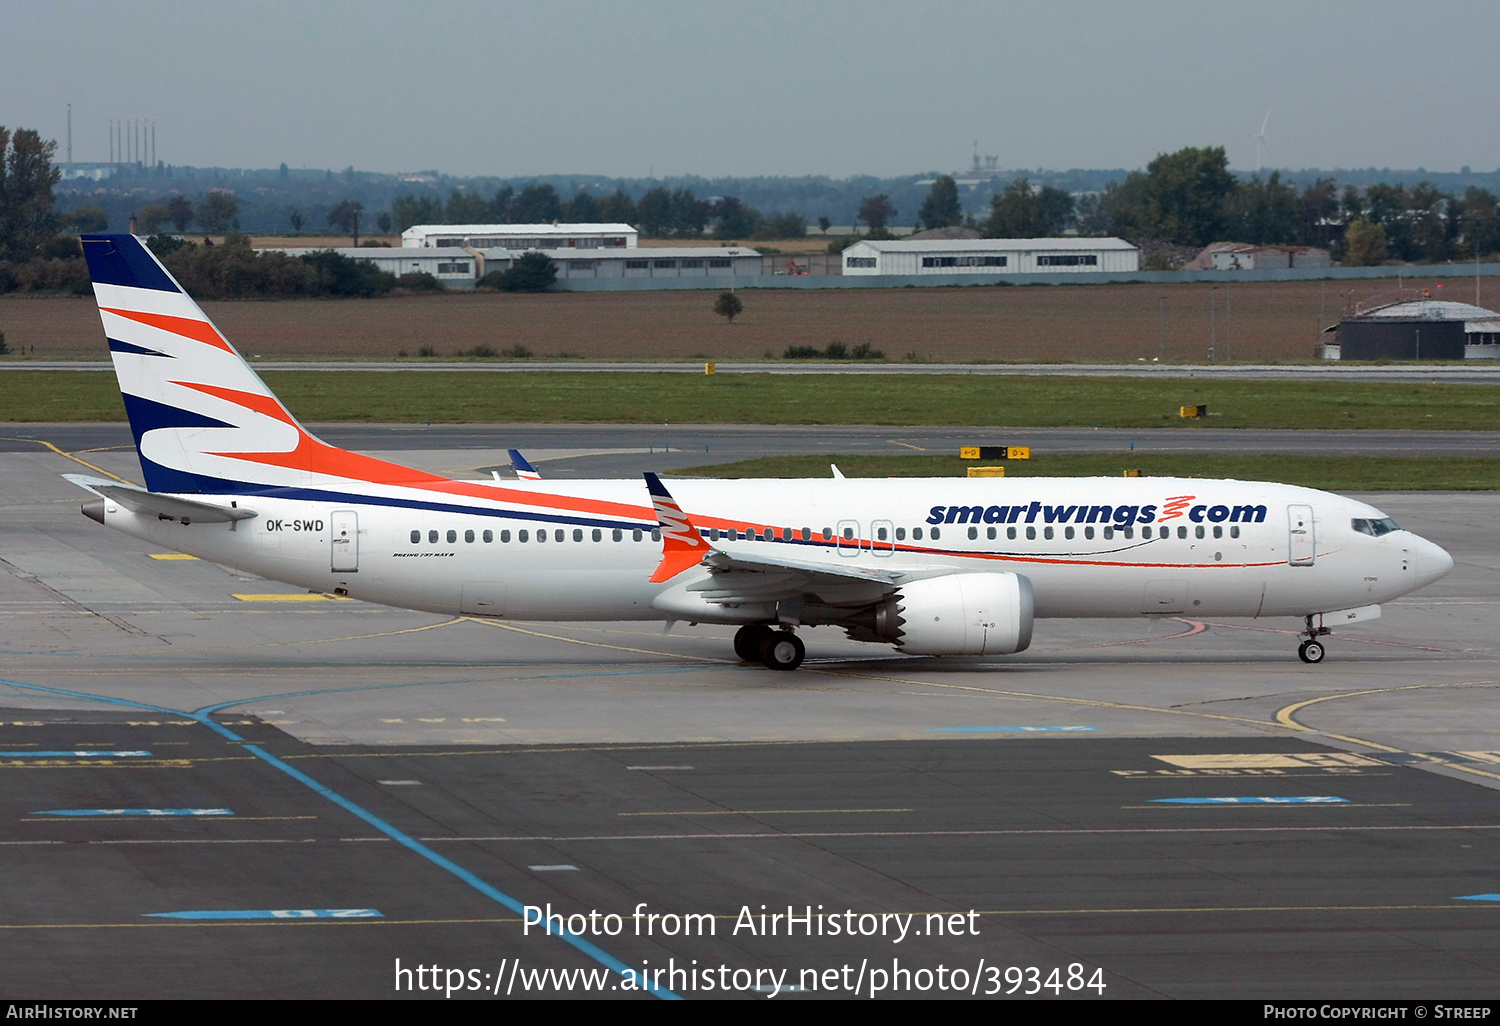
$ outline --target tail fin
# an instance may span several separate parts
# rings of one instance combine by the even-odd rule
[[[327,446],[304,430],[154,255],[131,234],[85,234],[81,239],[122,395],[148,489],[161,493],[247,493],[349,480],[397,484],[439,478]]]
[[[541,481],[541,476],[534,466],[529,463],[517,449],[512,448],[508,450],[512,466],[520,480],[533,481]]]
[[[700,563],[712,550],[690,519],[683,511],[656,474],[647,471],[644,475],[657,516],[663,542],[663,558],[650,579],[653,583],[663,582]]]

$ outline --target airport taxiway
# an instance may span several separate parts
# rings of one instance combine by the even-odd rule
[[[1500,985],[1500,901],[1500,841],[1500,558],[1492,544],[1495,495],[1390,493],[1369,500],[1455,555],[1453,574],[1331,639],[1323,665],[1298,663],[1294,621],[1042,621],[1027,653],[990,660],[918,660],[811,630],[804,669],[785,675],[734,661],[727,629],[645,624],[497,624],[335,601],[196,560],[174,559],[80,517],[81,494],[58,475],[82,468],[56,452],[17,442],[0,452],[0,649],[0,845],[10,883],[0,893],[0,990],[11,997],[396,996],[395,961],[478,971],[482,997],[514,970],[709,966],[764,972],[871,968],[964,969],[970,983],[988,967],[1033,966],[1102,974],[1106,997],[1487,997]],[[556,461],[629,476],[660,462],[591,428],[512,430],[485,445],[483,428],[378,437],[433,469],[481,471],[507,443],[593,457]],[[761,905],[878,915],[977,913],[975,935],[767,937],[731,928]],[[714,915],[715,936],[590,936],[584,945],[522,933],[521,904],[564,910]],[[767,430],[722,443],[754,456],[817,438]],[[133,451],[79,453],[101,469],[138,480]]]

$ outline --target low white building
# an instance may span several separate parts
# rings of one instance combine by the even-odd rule
[[[428,273],[446,286],[454,288],[472,288],[477,280],[490,272],[509,269],[514,256],[506,249],[491,249],[483,252],[454,247],[400,248],[375,247],[309,248],[261,248],[258,252],[278,252],[294,257],[327,251],[355,260],[367,262],[398,277],[410,273]]]
[[[531,250],[614,249],[637,248],[640,235],[635,228],[623,223],[560,223],[552,224],[424,225],[413,226],[402,232],[402,248],[435,247],[458,247],[484,250],[499,247],[519,252]]]
[[[763,274],[763,257],[756,249],[742,247],[652,247],[648,248],[551,251],[545,253],[556,265],[558,280],[585,278],[676,278],[689,277],[724,278],[727,284],[736,278],[749,279]],[[509,269],[521,253],[498,247],[483,249],[447,247],[276,248],[261,249],[260,252],[279,252],[293,257],[327,251],[356,260],[368,262],[396,276],[418,272],[430,273],[448,288],[472,288],[485,274]]]
[[[968,239],[904,241],[861,241],[844,250],[843,275],[1017,274],[1105,271],[1110,273],[1139,271],[1139,249],[1119,238],[1046,238],[1042,239]]]

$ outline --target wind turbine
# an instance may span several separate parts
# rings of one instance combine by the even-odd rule
[[[1259,133],[1253,136],[1256,146],[1256,174],[1258,175],[1262,169],[1262,148],[1264,144],[1265,136],[1271,110],[1270,111],[1269,107]]]

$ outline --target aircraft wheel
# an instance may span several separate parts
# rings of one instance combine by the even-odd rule
[[[1325,653],[1324,647],[1320,642],[1313,640],[1302,642],[1298,650],[1299,657],[1304,663],[1313,664],[1319,663],[1323,660]]]
[[[768,637],[763,641],[761,651],[763,664],[772,669],[786,671],[794,670],[800,666],[805,656],[805,648],[799,637],[792,631],[768,631]]]
[[[763,624],[749,624],[741,627],[734,637],[734,651],[739,658],[746,662],[759,662],[763,660],[762,649],[763,643],[772,632],[770,628]]]

